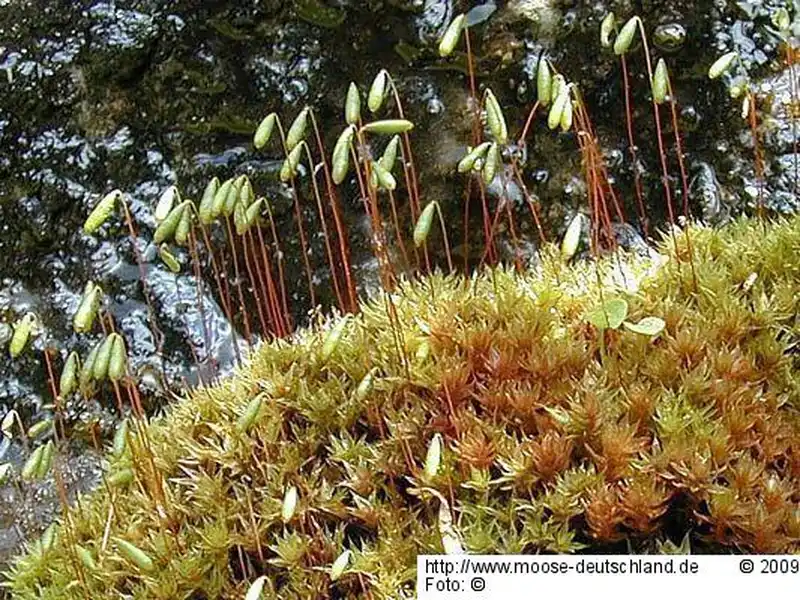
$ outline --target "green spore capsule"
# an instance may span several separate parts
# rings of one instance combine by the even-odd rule
[[[629,50],[635,36],[639,20],[638,16],[634,16],[627,21],[615,40],[613,46],[614,53],[619,56],[626,54]]]
[[[385,98],[388,79],[388,72],[382,68],[376,76],[373,81],[368,94],[367,103],[369,109],[373,114],[380,110]]]
[[[491,89],[487,88],[485,96],[485,105],[487,122],[490,130],[497,143],[505,145],[508,141],[508,132],[505,119],[499,104]]]
[[[127,559],[143,571],[148,572],[153,571],[155,566],[151,558],[143,551],[135,545],[120,538],[113,538],[121,555]]]
[[[53,441],[49,440],[43,447],[41,458],[39,462],[35,476],[36,479],[42,479],[46,477],[52,466],[55,453],[55,446]]]
[[[169,248],[166,244],[162,244],[159,248],[159,256],[164,264],[166,265],[170,272],[177,274],[181,271],[181,265],[177,258],[170,252]]]
[[[349,322],[349,315],[346,315],[338,320],[337,322],[327,334],[323,343],[321,354],[322,354],[322,359],[326,361],[329,360],[337,348],[345,330]]]
[[[375,133],[385,135],[393,135],[407,132],[412,130],[414,126],[412,122],[405,119],[389,119],[385,120],[380,120],[365,124],[362,128],[361,131],[365,133]]]
[[[237,421],[236,429],[245,434],[255,422],[261,410],[264,400],[264,393],[260,393],[252,399],[250,401],[242,414]]]
[[[241,188],[244,182],[243,175],[234,179],[231,186],[228,190],[225,198],[222,204],[222,214],[227,217],[233,216],[236,204],[240,201],[240,194]]]
[[[112,473],[107,480],[110,486],[124,486],[130,483],[134,480],[134,471],[130,468],[123,468]]]
[[[230,178],[222,183],[218,188],[215,194],[211,209],[210,218],[212,220],[223,214],[224,208],[229,194],[234,184],[234,180]]]
[[[348,125],[355,125],[359,122],[360,118],[361,100],[357,85],[353,82],[351,82],[348,88],[345,103],[345,120]]]
[[[85,391],[93,380],[94,378],[94,365],[96,361],[99,350],[103,342],[98,342],[90,351],[82,365],[79,376],[79,384],[81,391]]]
[[[159,223],[164,220],[172,209],[176,202],[180,203],[180,195],[176,186],[172,185],[167,188],[161,195],[154,211],[154,217],[157,223]]]
[[[710,66],[708,73],[708,77],[713,80],[728,72],[736,58],[738,57],[738,52],[732,51],[721,56]]]
[[[12,358],[17,358],[24,350],[30,338],[37,323],[37,316],[32,312],[28,312],[20,319],[15,323],[12,337],[9,346],[9,352]]]
[[[97,381],[103,381],[108,375],[108,371],[111,358],[111,354],[112,346],[114,341],[113,334],[107,336],[100,345],[97,355],[94,361],[93,370],[93,378]]]
[[[375,369],[372,369],[365,375],[359,383],[356,389],[355,395],[358,400],[362,401],[369,397],[374,387],[374,381]]]
[[[290,486],[285,493],[282,505],[281,516],[283,522],[287,523],[291,521],[296,511],[299,496],[297,488],[294,486]]]
[[[206,186],[199,207],[199,217],[202,224],[207,225],[214,221],[215,216],[213,208],[215,196],[220,186],[219,178],[213,177]]]
[[[554,130],[561,124],[563,112],[564,112],[566,104],[569,103],[569,92],[567,86],[560,86],[559,92],[554,101],[549,111],[547,124],[549,129]]]
[[[333,150],[332,159],[332,178],[335,184],[340,184],[345,178],[349,170],[350,158],[350,149],[352,140],[355,133],[355,126],[350,124],[340,135]]]
[[[122,192],[116,189],[104,196],[91,212],[84,223],[83,229],[86,234],[93,234],[106,222],[116,207],[116,201],[122,198]]]
[[[552,73],[549,65],[545,57],[542,55],[537,67],[537,97],[539,102],[543,107],[547,107],[551,103],[552,85]]]
[[[442,448],[443,443],[441,434],[435,434],[428,447],[424,467],[425,476],[429,479],[433,479],[438,473],[441,462]]]
[[[256,149],[261,150],[267,145],[272,135],[277,119],[277,115],[274,113],[270,113],[259,124],[254,134],[253,142]]]
[[[577,251],[580,242],[583,225],[583,214],[577,213],[570,222],[567,229],[561,244],[560,251],[562,259],[566,262],[572,259]]]
[[[604,17],[600,27],[600,43],[603,48],[610,48],[612,45],[611,36],[616,26],[616,18],[614,12],[610,12]]]
[[[85,285],[83,294],[79,302],[77,310],[73,318],[73,328],[76,333],[87,333],[91,330],[101,302],[102,296],[102,289],[89,280]]]
[[[413,240],[416,248],[420,248],[427,240],[432,225],[434,214],[438,207],[437,201],[430,201],[423,210],[416,224],[413,234]]]
[[[241,178],[241,184],[239,187],[239,201],[246,208],[250,206],[254,200],[255,196],[251,181],[245,174]]]
[[[493,142],[483,142],[468,152],[461,160],[458,164],[457,169],[459,173],[466,173],[472,170],[479,159],[483,159]]]
[[[573,118],[573,111],[572,102],[569,96],[569,92],[566,92],[567,98],[562,111],[561,116],[560,121],[559,121],[562,132],[566,133],[572,128]]]
[[[666,325],[664,320],[659,317],[652,316],[641,319],[638,323],[623,322],[624,327],[630,331],[642,335],[652,337],[658,336],[665,329]]]
[[[393,175],[382,166],[379,161],[377,162],[372,162],[371,165],[372,171],[375,176],[377,183],[380,188],[392,191],[396,189],[397,185],[396,180]]]
[[[112,451],[113,455],[118,457],[123,454],[127,446],[127,437],[129,429],[129,420],[126,418],[121,421],[115,432],[113,440],[113,449]]]
[[[653,75],[652,88],[653,100],[658,104],[662,104],[667,98],[669,87],[669,77],[666,64],[663,58],[659,58]]]
[[[44,419],[32,425],[28,430],[27,433],[28,438],[34,439],[48,432],[52,431],[53,423],[51,419]]]
[[[298,144],[304,139],[306,134],[310,109],[311,108],[305,106],[292,123],[286,135],[286,149],[290,152],[295,149]]]
[[[383,153],[379,161],[382,167],[388,172],[392,172],[397,158],[400,141],[399,135],[394,135],[385,148]]]
[[[332,565],[330,571],[330,577],[332,582],[337,581],[344,573],[351,560],[352,550],[346,549],[338,556]]]
[[[265,198],[259,198],[249,206],[246,212],[245,217],[248,227],[251,227],[255,225],[259,225],[261,212],[266,202]]]
[[[172,209],[167,216],[157,227],[153,236],[153,242],[157,245],[169,241],[173,238],[182,218],[188,201],[180,204]]]
[[[37,478],[44,451],[44,445],[37,447],[29,456],[23,466],[21,473],[22,481],[31,481]]]
[[[124,377],[127,371],[127,354],[124,339],[119,333],[112,333],[109,337],[113,337],[108,370],[108,378],[112,381],[118,381]]]
[[[246,207],[240,202],[236,204],[234,211],[234,224],[237,235],[244,235],[249,229],[246,216]]]
[[[501,163],[501,159],[499,147],[497,143],[492,143],[490,146],[486,155],[482,170],[482,175],[484,183],[487,186],[491,184],[500,168]]]
[[[78,544],[75,544],[74,547],[76,553],[83,566],[91,571],[95,571],[97,569],[97,565],[94,559],[92,554],[89,550]]]
[[[302,151],[306,144],[302,143],[294,147],[294,148],[283,162],[280,172],[280,178],[282,182],[287,183],[296,177],[297,173],[297,167],[299,166],[302,156]]]
[[[181,217],[175,230],[174,236],[174,240],[177,245],[185,247],[188,244],[194,216],[194,212],[191,201],[186,200],[183,204],[185,209],[181,212]]]
[[[460,39],[466,20],[466,15],[462,13],[455,17],[449,25],[440,41],[438,49],[439,55],[442,57],[447,57],[453,52]]]

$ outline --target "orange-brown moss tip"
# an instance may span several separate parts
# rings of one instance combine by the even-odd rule
[[[288,599],[327,597],[335,587],[337,597],[413,598],[415,555],[442,552],[441,498],[447,499],[451,524],[447,534],[471,553],[572,552],[582,549],[651,552],[800,551],[800,330],[796,294],[800,286],[800,217],[769,224],[739,221],[723,231],[693,227],[697,288],[685,260],[668,259],[655,270],[625,258],[565,268],[555,248],[547,250],[538,271],[521,275],[501,270],[486,271],[468,280],[435,276],[370,301],[345,324],[336,319],[260,348],[238,374],[215,387],[192,392],[164,417],[144,426],[131,423],[125,445],[109,456],[108,483],[71,510],[69,530],[33,546],[14,565],[7,584],[16,598],[112,598],[243,597],[254,580],[265,575],[264,597]],[[659,336],[594,325],[585,318],[613,296],[625,299],[630,324],[655,316],[664,322]],[[125,540],[150,560],[144,570],[112,540]],[[348,567],[332,578],[331,565],[348,550]],[[287,490],[293,490],[291,518],[286,518]],[[596,275],[606,283],[601,302]]]

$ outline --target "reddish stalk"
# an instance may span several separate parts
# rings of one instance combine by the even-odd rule
[[[587,109],[577,88],[573,88],[577,99],[576,122],[578,126],[578,130],[586,133],[584,140],[589,142],[587,146],[591,152],[593,157],[593,164],[596,168],[596,174],[601,184],[601,189],[607,190],[612,202],[615,214],[621,223],[627,222],[624,209],[616,193],[610,183],[610,178],[600,145],[590,117]],[[580,138],[577,142],[581,143]]]
[[[509,230],[515,257],[515,267],[518,272],[522,272],[522,257],[515,225],[513,213],[510,202],[504,202],[509,224]]]
[[[673,244],[679,270],[681,262],[675,232],[675,221],[674,208],[672,200],[672,195],[669,183],[669,174],[666,153],[664,146],[659,106],[654,97],[652,99],[654,119],[657,136],[657,140],[662,173],[662,182],[664,190],[667,207],[670,226],[670,234]],[[639,18],[638,25],[643,44],[648,76],[648,81],[653,82],[653,73],[648,44],[642,21]],[[694,280],[695,290],[697,289],[697,282]],[[690,260],[693,264],[693,259],[691,256]]]
[[[464,197],[463,204],[464,208],[463,213],[463,223],[464,239],[463,243],[464,253],[464,272],[465,274],[469,272],[469,258],[470,254],[469,249],[469,238],[468,234],[469,230],[469,207],[471,195],[472,183],[472,178],[470,177],[467,182],[467,185],[464,191]]]
[[[377,199],[377,192],[370,183],[371,179],[371,173],[369,159],[360,162],[355,155],[355,169],[359,187],[366,210],[370,218],[372,227],[371,244],[376,257],[379,262],[383,289],[389,292],[395,288],[395,274],[387,253],[386,239]],[[358,130],[356,134],[359,148],[367,148],[362,132]]]
[[[791,124],[793,137],[793,159],[794,181],[794,193],[796,198],[798,191],[798,186],[800,182],[800,166],[798,158],[798,152],[800,151],[798,147],[797,124],[798,95],[797,84],[794,65],[794,49],[790,41],[787,41],[785,46],[786,50],[786,59],[787,65],[790,75],[790,97],[789,116]]]
[[[547,242],[547,238],[544,232],[536,203],[528,191],[523,181],[522,176],[517,164],[512,164],[515,178],[522,192],[531,211],[532,216],[542,244]]]
[[[637,149],[633,133],[632,116],[629,77],[627,66],[627,62],[623,53],[620,57],[620,59],[623,74],[624,86],[625,108],[627,131],[629,147],[634,174],[634,182],[637,205],[637,213],[642,230],[645,238],[649,236],[647,218],[643,200],[643,189],[639,167]],[[649,57],[648,59],[648,70],[649,68]]]
[[[327,194],[333,217],[339,243],[339,248],[349,301],[349,310],[354,313],[358,311],[358,300],[354,281],[352,275],[349,254],[349,246],[347,232],[342,221],[342,212],[338,197],[327,160],[325,150],[320,133],[313,111],[311,111],[310,116],[323,169],[326,185]]]
[[[253,250],[248,242],[252,239],[248,236],[242,236],[242,243],[245,262],[253,297],[255,301],[262,337],[266,338],[270,331],[264,311],[263,300],[262,295],[257,292],[257,287],[261,287],[253,269],[251,254]]]
[[[408,132],[401,133],[401,155],[407,191],[408,190],[412,221],[416,223],[421,213],[421,201],[414,159]],[[406,118],[397,88],[391,76],[387,76],[395,105],[398,112],[398,116],[401,120]],[[423,247],[423,252],[425,256],[425,261],[430,273],[430,262],[427,253],[427,247]],[[419,264],[419,259],[415,246],[414,251],[417,264]],[[390,202],[394,202],[394,197],[390,195]],[[395,211],[396,209],[393,205],[391,210]]]
[[[195,367],[197,368],[198,377],[200,381],[201,385],[207,385],[201,374],[202,370],[200,367],[200,359],[197,353],[195,346],[191,341],[191,333],[192,333],[186,314],[182,313],[182,321],[185,329],[187,338],[189,341],[189,347]],[[179,278],[177,273],[174,273],[176,302],[181,303],[182,301],[182,297],[179,284]],[[206,352],[207,356],[211,356],[210,355],[207,349]]]
[[[398,356],[403,364],[406,375],[410,377],[410,366],[403,350],[404,342],[401,330],[401,324],[390,292],[394,290],[395,284],[395,274],[393,270],[386,251],[385,235],[382,224],[377,201],[377,191],[370,185],[371,178],[369,159],[360,162],[355,149],[351,144],[351,151],[359,188],[366,212],[370,217],[372,225],[371,245],[379,263],[383,293],[384,302],[390,322],[396,349]],[[367,148],[360,128],[357,132],[357,139],[359,148]]]
[[[396,241],[401,253],[404,262],[404,266],[407,270],[411,265],[402,234],[393,191],[389,189],[390,206],[392,215],[393,225],[395,232]]]
[[[671,81],[667,78],[668,91],[670,99],[670,107],[675,140],[675,146],[681,179],[683,198],[683,214],[688,220],[689,216],[689,189],[687,173],[685,167],[677,113],[677,105],[673,89],[671,85]],[[684,231],[692,276],[695,290],[697,289],[697,277],[693,257],[694,255],[688,223]]]
[[[160,517],[166,517],[166,496],[163,486],[163,476],[156,466],[153,452],[145,424],[146,418],[137,387],[131,383],[130,377],[127,373],[124,379],[126,392],[136,417],[133,421],[150,472],[144,480],[147,484],[149,494]],[[117,381],[112,382],[115,389],[119,394]],[[134,454],[132,447],[132,455]]]
[[[450,247],[447,234],[447,231],[442,212],[440,207],[437,203],[436,207],[441,229],[442,230],[443,240],[448,268],[449,273],[453,273],[454,269],[451,253]]]
[[[689,189],[687,173],[685,166],[677,112],[677,104],[671,83],[667,77],[668,95],[669,93],[672,122],[675,140],[675,146],[678,162],[681,179],[683,198],[683,213],[688,219],[689,213]]]
[[[493,216],[491,220],[490,235],[489,241],[486,245],[481,261],[481,265],[484,265],[489,254],[489,249],[494,246],[494,233],[499,223],[500,216],[507,211],[509,202],[504,194],[499,200]],[[521,264],[519,254],[518,244],[511,214],[508,214],[514,247],[515,253],[515,268],[521,270]]]
[[[253,261],[261,290],[266,290],[267,298],[263,300],[268,317],[268,320],[273,326],[270,332],[277,337],[283,337],[285,334],[283,329],[281,309],[279,301],[277,297],[270,265],[264,254],[263,241],[261,245],[262,254],[258,254],[256,241],[250,229],[245,234],[248,244],[251,249]],[[262,293],[254,293],[258,298],[262,298]],[[257,223],[255,226],[260,235],[260,227]],[[263,259],[259,265],[259,258]]]
[[[252,343],[252,331],[250,321],[249,313],[246,307],[242,285],[242,281],[237,253],[237,249],[229,215],[225,217],[225,225],[230,249],[233,257],[234,265],[235,284],[239,301],[240,309],[242,313],[245,332],[245,337],[248,344]]]
[[[406,157],[411,156],[411,150],[410,143],[408,143],[405,135],[400,146],[401,158],[403,165],[403,172],[407,190],[411,190],[414,185],[416,185],[412,179],[412,173],[409,166],[409,161]],[[420,213],[419,199],[413,201],[409,192],[409,203],[412,222],[416,223]],[[420,262],[419,252],[414,244],[412,250],[414,257],[414,264],[418,266]],[[406,258],[407,263],[410,267],[412,263]],[[401,247],[403,252],[405,253],[404,243]],[[401,232],[398,225],[398,232]],[[395,210],[394,205],[391,209]]]
[[[204,239],[204,243],[209,255],[213,274],[220,298],[220,303],[226,318],[231,326],[231,336],[233,344],[235,357],[237,365],[241,366],[242,362],[231,309],[230,306],[230,297],[223,288],[221,283],[220,272],[215,258],[214,247],[211,242],[205,225],[201,222],[199,226]]]
[[[190,254],[194,272],[194,276],[197,283],[197,304],[202,323],[204,339],[204,359],[214,360],[210,350],[211,346],[210,335],[206,316],[203,289],[203,281],[197,249],[197,239],[194,230],[194,225],[189,230],[189,244]],[[198,358],[193,346],[192,353],[199,367]],[[198,376],[202,384],[205,384],[200,374],[202,370],[198,368]],[[176,292],[179,292],[178,279],[176,273]]]
[[[149,287],[147,283],[147,272],[140,252],[138,248],[138,236],[127,204],[123,199],[121,203],[125,216],[125,220],[128,231],[132,241],[132,245],[142,285],[143,293],[148,309],[148,317],[150,328],[154,338],[157,353],[160,357],[162,354],[164,339],[164,335],[158,327],[155,317],[156,313],[151,301]],[[165,382],[167,379],[162,360],[161,364],[162,374]]]
[[[604,160],[587,111],[580,97],[576,103],[575,123],[576,139],[581,153],[591,217],[592,245],[592,253],[598,253],[602,247],[600,234],[603,233],[609,247],[616,251],[617,246],[608,206],[607,192],[611,198],[613,207],[620,222],[625,222],[625,217],[621,206],[610,184]]]
[[[299,193],[294,178],[291,181],[292,193],[293,191],[295,217],[297,223],[301,244],[301,250],[306,276],[310,302],[312,306],[317,306],[317,301],[314,289],[313,280],[310,262],[308,244],[305,233],[305,229],[303,225],[303,220],[302,211],[300,206]]]
[[[307,144],[304,144],[307,161],[310,171],[310,178],[320,220],[327,258],[338,306],[343,313],[347,311],[345,301],[339,286],[337,267],[334,258],[327,225],[327,221],[316,179],[313,157]],[[313,124],[313,111],[310,111]],[[324,147],[322,151],[324,158]]]
[[[747,92],[749,105],[748,118],[753,142],[754,162],[755,173],[757,181],[758,190],[757,201],[757,211],[760,219],[764,219],[763,193],[764,195],[764,160],[758,137],[758,124],[756,110],[756,98],[754,93],[749,88]]]
[[[408,131],[401,134],[402,143],[401,146],[401,154],[403,158],[404,172],[407,172],[410,180],[407,184],[412,212],[412,217],[416,220],[421,211],[421,204],[417,176]],[[390,75],[388,78],[394,101],[400,119],[406,118],[398,91]]]
[[[482,142],[482,127],[480,115],[481,110],[478,98],[472,50],[468,26],[464,30],[469,82],[470,88],[469,108],[473,115],[472,124],[472,139],[474,148]],[[496,256],[491,233],[491,219],[483,183],[481,182],[479,186],[481,200],[485,249],[484,256],[487,256],[490,263],[495,264]],[[472,195],[467,193],[465,204],[464,247],[469,248],[469,240],[468,211],[468,203]]]
[[[66,539],[66,543],[70,550],[69,555],[71,563],[86,597],[91,598],[84,574],[83,565],[78,556],[75,548],[76,542],[74,532],[74,524],[71,518],[71,512],[69,508],[69,502],[65,484],[57,460],[54,460],[53,468],[55,484],[64,519],[63,525],[63,529]]]
[[[56,421],[54,429],[54,433],[57,442],[61,439],[66,439],[65,427],[63,418],[62,405],[63,400],[59,394],[55,382],[54,370],[52,364],[50,353],[52,349],[46,346],[43,353],[44,355],[48,378],[48,382],[54,402]],[[61,430],[61,434],[59,439],[59,426]]]
[[[266,202],[268,216],[272,238],[275,248],[276,261],[278,270],[279,281],[281,296],[281,304],[283,316],[283,329],[286,335],[293,330],[293,321],[288,306],[288,300],[286,288],[286,282],[283,261],[283,252],[281,248],[271,208],[268,202]],[[266,249],[260,227],[258,230],[263,259],[270,273],[269,265],[269,261],[265,253]]]
[[[301,252],[308,286],[310,302],[312,306],[317,306],[316,295],[314,291],[313,280],[309,257],[308,247],[303,220],[299,194],[294,177],[290,180],[292,190],[294,210],[301,244]],[[286,136],[279,118],[276,122],[281,139],[284,155],[288,158],[289,152],[286,143]]]
[[[529,112],[525,123],[517,142],[517,146],[523,146],[527,144],[526,139],[529,129],[532,123],[540,103],[538,99],[532,108]]]

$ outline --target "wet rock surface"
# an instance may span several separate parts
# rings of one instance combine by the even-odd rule
[[[441,60],[435,52],[438,37],[455,14],[469,8],[479,84],[491,84],[506,112],[513,138],[518,133],[535,98],[537,63],[543,55],[582,90],[612,176],[630,216],[634,214],[633,173],[626,134],[623,84],[618,58],[599,46],[598,25],[609,9],[626,19],[640,3],[531,1],[463,3],[433,0],[356,2],[270,1],[256,4],[148,1],[59,3],[20,0],[0,3],[0,76],[4,79],[0,105],[0,323],[0,341],[9,334],[6,326],[30,309],[39,315],[44,328],[18,360],[0,360],[0,410],[16,408],[28,423],[36,421],[51,402],[41,350],[47,347],[84,354],[99,337],[74,335],[69,324],[86,280],[99,281],[109,295],[108,308],[129,343],[133,370],[146,381],[155,409],[171,386],[203,377],[193,365],[192,348],[224,369],[233,363],[229,324],[212,293],[187,272],[176,277],[160,264],[151,243],[154,204],[167,185],[177,184],[186,197],[198,199],[209,178],[248,174],[258,192],[271,198],[290,272],[300,273],[299,245],[293,226],[291,196],[276,176],[282,158],[274,151],[256,152],[251,143],[252,132],[265,113],[276,110],[288,123],[304,103],[314,105],[330,147],[343,126],[341,107],[349,80],[358,82],[364,92],[379,68],[386,67],[395,77],[410,118],[417,124],[413,137],[424,199],[437,198],[457,223],[465,181],[453,169],[471,139],[464,54]],[[796,130],[797,85],[781,51],[784,34],[777,30],[772,18],[784,2],[701,2],[644,3],[643,18],[656,55],[667,59],[679,111],[684,157],[691,180],[690,205],[694,215],[715,223],[760,202],[775,212],[797,211],[798,154]],[[550,133],[540,117],[529,133],[524,178],[554,236],[560,235],[570,214],[587,208],[575,135]],[[645,65],[638,49],[630,57],[633,115],[645,198],[651,222],[661,224],[666,217]],[[132,243],[120,218],[107,225],[99,236],[83,235],[80,224],[100,197],[113,188],[123,189],[141,233],[137,248],[145,258],[151,299],[166,341],[161,349],[152,334]],[[20,539],[37,534],[55,511],[56,497],[25,494],[10,483],[1,489],[11,508],[0,515],[0,553],[13,551]],[[376,279],[362,207],[354,185],[343,187],[344,218],[353,236],[354,269],[367,281]],[[113,402],[71,407],[75,431],[100,423],[103,434],[113,428]],[[715,58],[732,49],[742,56],[734,72],[719,81],[708,81],[707,70]],[[748,82],[756,100],[756,134],[741,113],[742,97],[731,99],[728,88]],[[318,287],[324,291],[327,280],[321,236],[310,237]],[[515,203],[526,248],[535,249],[536,235],[523,200]],[[675,149],[670,140],[667,153],[676,201],[682,204]],[[310,308],[301,284],[292,290],[293,311],[299,319]],[[211,346],[206,345],[196,298],[203,295]],[[453,244],[465,256],[481,256],[454,232]],[[755,153],[763,155],[763,178],[758,175]],[[672,127],[665,108],[666,137],[671,140]],[[625,230],[635,246],[641,239],[638,232]],[[26,450],[15,443],[12,450],[22,460]],[[52,503],[46,515],[38,503]]]

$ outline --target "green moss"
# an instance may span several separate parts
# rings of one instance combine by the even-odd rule
[[[241,598],[257,575],[268,575],[265,596],[285,599],[323,597],[334,587],[339,597],[412,598],[417,554],[443,552],[440,503],[445,498],[460,542],[468,552],[676,551],[689,545],[694,552],[800,552],[800,330],[796,300],[800,282],[800,217],[768,225],[742,220],[722,231],[693,227],[697,293],[687,261],[640,264],[623,256],[566,269],[548,249],[535,273],[489,270],[470,279],[436,276],[403,285],[395,294],[370,300],[343,327],[322,318],[316,327],[259,348],[242,371],[210,388],[197,390],[144,429],[131,426],[125,451],[109,458],[109,483],[78,502],[51,542],[35,545],[15,564],[8,584],[17,598]],[[600,332],[584,318],[601,304],[596,276],[604,281],[603,298],[625,298],[630,323],[651,315],[665,320],[665,329],[656,339],[621,328]],[[348,547],[354,554],[344,575],[332,583],[329,567]],[[424,466],[429,445],[438,432],[444,441],[441,464]],[[300,492],[297,507],[287,507],[283,498],[292,485]]]

